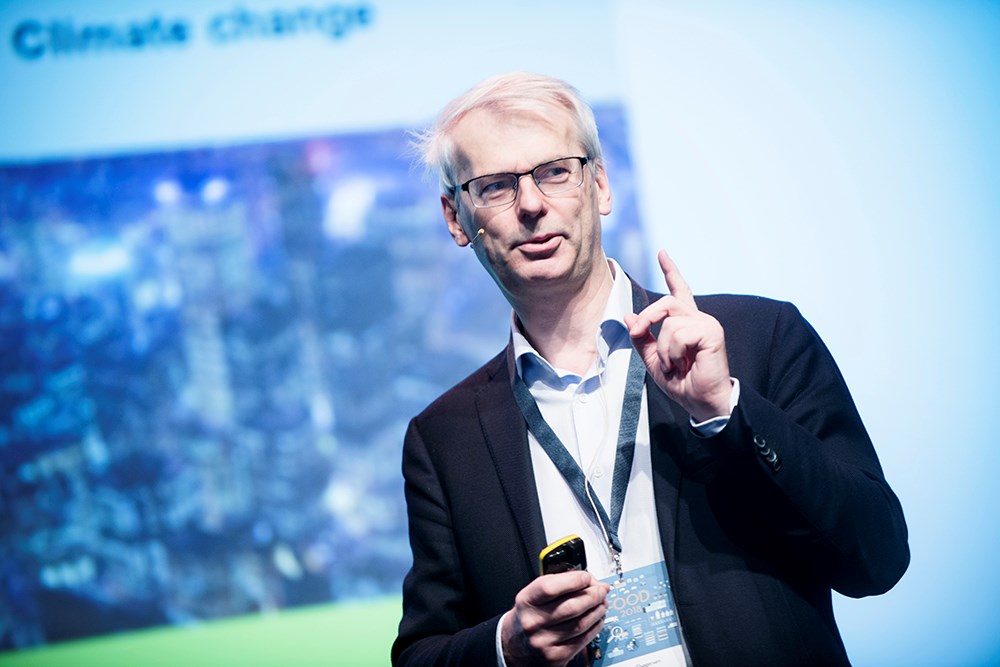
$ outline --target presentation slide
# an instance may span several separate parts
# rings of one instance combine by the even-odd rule
[[[883,597],[833,600],[848,653],[857,665],[986,665],[1000,660],[1000,578],[993,563],[1000,548],[1000,450],[984,431],[998,394],[1000,309],[1000,4],[989,2],[657,2],[653,0],[512,0],[499,6],[454,1],[144,0],[87,2],[0,2],[0,549],[0,664],[13,666],[220,665],[388,665],[410,556],[400,461],[406,423],[429,402],[501,349],[509,336],[510,308],[470,251],[454,245],[442,218],[436,179],[417,165],[409,142],[447,101],[486,76],[509,70],[539,71],[571,81],[594,106],[615,200],[603,228],[606,251],[646,287],[664,289],[655,251],[668,249],[696,293],[753,293],[794,302],[821,334],[839,363],[909,523],[912,563],[902,581]]]

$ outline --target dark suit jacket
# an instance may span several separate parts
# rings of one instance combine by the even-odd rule
[[[717,318],[724,328],[732,375],[742,383],[739,403],[724,431],[706,439],[691,432],[687,414],[647,377],[652,466],[659,528],[684,638],[694,665],[805,665],[849,663],[832,612],[831,589],[852,597],[884,593],[900,579],[909,561],[906,528],[900,504],[884,478],[878,459],[837,366],[819,337],[791,304],[755,297],[719,295],[697,298],[699,308]],[[500,615],[512,607],[515,594],[536,575],[537,556],[546,541],[528,448],[526,425],[512,397],[508,349],[439,398],[411,422],[405,439],[403,461],[413,565],[403,584],[403,616],[391,654],[395,665],[495,665],[495,630]]]

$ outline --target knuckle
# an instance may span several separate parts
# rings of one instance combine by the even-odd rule
[[[543,627],[543,625],[538,617],[529,614],[527,617],[522,617],[520,624],[523,631],[529,638],[529,644],[538,635],[538,631]]]
[[[547,651],[551,649],[551,644],[547,641],[537,634],[528,636],[528,644],[533,651],[544,655]]]
[[[557,664],[572,657],[568,652],[564,646],[548,646],[541,650],[540,652],[547,663],[555,663]]]

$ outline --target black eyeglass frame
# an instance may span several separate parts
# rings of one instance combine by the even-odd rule
[[[455,190],[468,192],[474,208],[494,208],[512,203],[516,198],[519,188],[520,179],[526,175],[531,175],[535,185],[541,189],[540,181],[533,175],[536,171],[551,164],[565,160],[575,159],[580,161],[581,172],[592,159],[588,156],[566,156],[544,162],[527,171],[518,173],[512,172],[501,172],[473,177],[455,188]],[[487,206],[477,205],[469,189],[470,184],[475,181],[484,178],[496,177],[497,176],[514,176],[513,197],[511,201]],[[581,182],[571,187],[553,194],[569,191],[581,186],[584,180],[581,177]]]

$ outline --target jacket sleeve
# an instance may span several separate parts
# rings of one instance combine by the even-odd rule
[[[876,454],[842,376],[825,344],[792,304],[761,299],[739,317],[756,319],[752,336],[735,336],[730,346],[729,329],[745,329],[745,323],[725,322],[732,374],[741,380],[740,400],[727,426],[717,435],[705,440],[705,446],[719,463],[716,484],[726,486],[725,498],[733,499],[732,513],[750,540],[770,543],[770,549],[791,563],[798,563],[825,578],[832,589],[851,597],[880,594],[892,588],[906,570],[909,560],[907,531],[901,505],[885,479]]]
[[[414,419],[410,424],[404,441],[403,470],[413,564],[403,583],[403,614],[397,638],[392,646],[392,664],[397,666],[496,665],[495,635],[499,616],[478,623],[474,622],[466,595],[452,523],[450,506],[435,469],[431,453]]]

